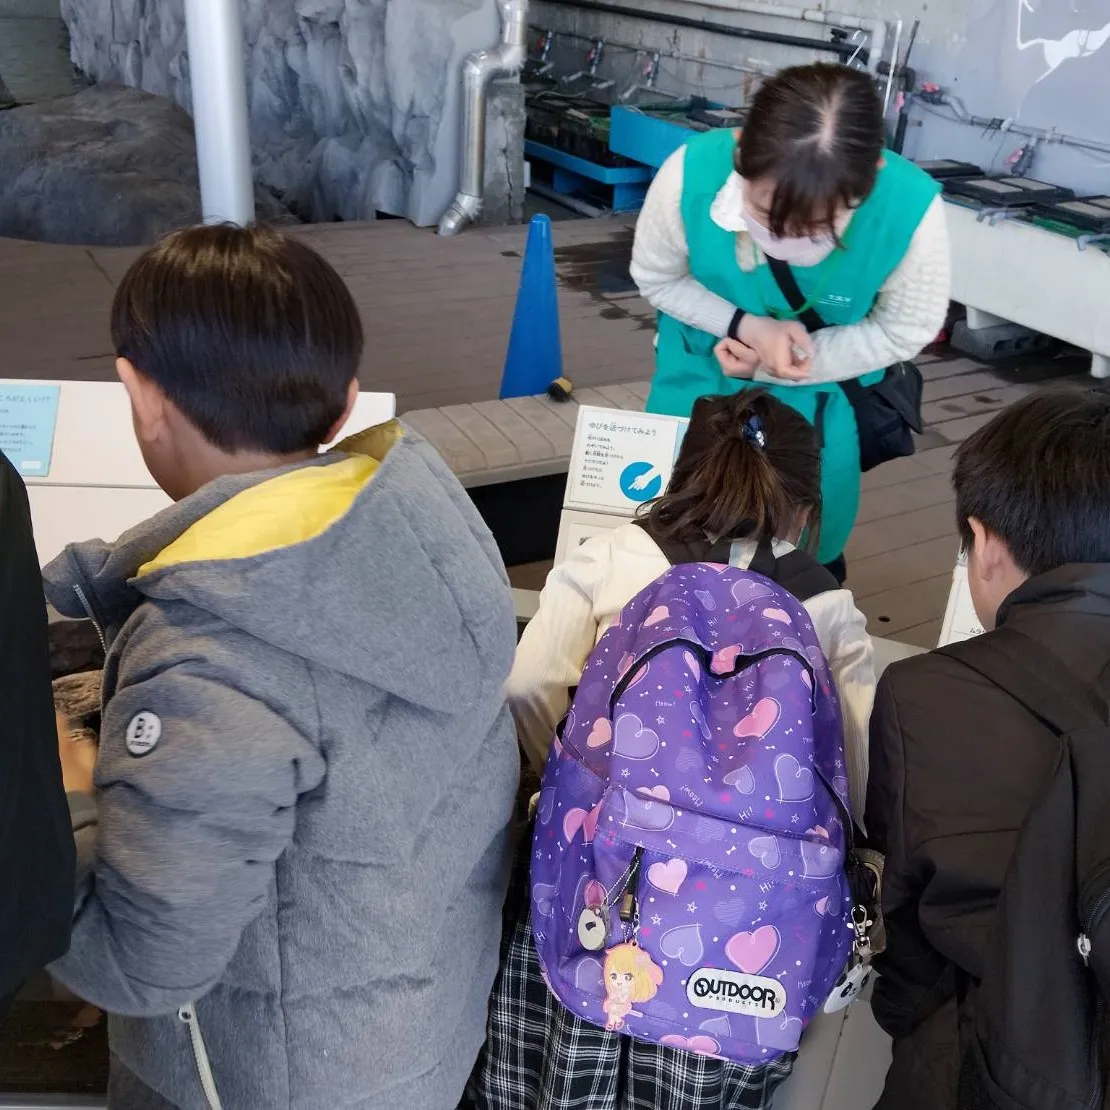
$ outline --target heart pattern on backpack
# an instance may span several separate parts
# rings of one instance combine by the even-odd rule
[[[699,924],[678,926],[664,933],[660,940],[660,951],[669,958],[677,960],[687,967],[695,967],[704,957],[704,948]]]
[[[748,738],[761,739],[772,729],[777,722],[781,711],[779,703],[771,698],[764,698],[759,701],[750,712],[737,723],[734,729],[734,735],[740,739]]]
[[[554,811],[556,796],[556,790],[552,787],[548,787],[541,790],[537,807],[537,818],[541,824],[545,824],[549,823]]]
[[[774,870],[779,867],[781,860],[781,854],[777,839],[771,836],[758,836],[751,839],[748,846],[750,854],[760,861],[769,870]]]
[[[727,1038],[732,1035],[731,1027],[727,1017],[723,1016],[707,1020],[699,1025],[699,1030],[710,1034]]]
[[[641,829],[646,831],[661,832],[670,829],[674,822],[675,812],[670,805],[657,801],[647,801],[637,795],[628,795],[625,799],[625,811],[623,823],[628,827]]]
[[[831,846],[807,841],[801,843],[801,853],[804,864],[804,873],[807,878],[823,877],[835,874],[842,866],[839,854]]]
[[[808,768],[802,767],[793,755],[786,753],[777,757],[774,764],[774,775],[779,788],[779,800],[786,803],[800,803],[814,798],[814,773]]]
[[[725,953],[729,960],[742,972],[753,975],[758,975],[771,963],[778,951],[780,944],[780,934],[774,926],[768,925],[752,931],[734,934],[725,945]]]
[[[720,1045],[712,1037],[697,1035],[688,1038],[677,1034],[671,1034],[661,1038],[660,1043],[680,1050],[703,1055],[717,1055],[720,1051]]]
[[[604,747],[610,743],[613,737],[611,722],[606,718],[599,718],[594,724],[587,738],[587,747],[592,748]]]
[[[743,645],[735,644],[717,650],[713,655],[710,668],[713,674],[720,675],[730,673],[735,667],[737,658],[743,654]]]
[[[727,774],[723,780],[725,784],[735,787],[740,794],[747,795],[753,794],[756,786],[754,773],[751,768],[745,765]]]
[[[651,865],[648,870],[648,881],[658,889],[676,897],[687,874],[688,870],[686,862],[680,859],[672,859],[666,862],[657,862]]]
[[[655,755],[659,748],[660,741],[657,733],[643,724],[640,718],[634,714],[628,713],[619,716],[615,724],[613,740],[613,749],[616,754],[629,759],[642,760],[649,759]]]
[[[568,843],[573,841],[579,830],[583,831],[585,844],[589,844],[594,838],[601,808],[600,803],[588,812],[580,808],[575,808],[566,812],[563,819],[563,827],[564,835]]]

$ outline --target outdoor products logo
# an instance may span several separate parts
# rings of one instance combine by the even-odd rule
[[[687,997],[691,1004],[699,1008],[730,1012],[760,1018],[772,1018],[782,1013],[787,1003],[786,990],[782,984],[773,979],[714,968],[700,968],[692,975],[687,984]]]

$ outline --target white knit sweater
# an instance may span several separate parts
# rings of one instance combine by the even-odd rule
[[[569,708],[569,690],[578,685],[585,665],[598,640],[630,600],[669,569],[667,559],[643,528],[630,524],[587,540],[549,574],[536,614],[522,636],[508,685],[508,697],[522,747],[537,771],[546,760],[557,724]],[[848,590],[831,590],[805,602],[819,642],[827,658],[840,701],[844,726],[845,748],[853,816],[862,823],[868,764],[868,725],[875,689],[872,641],[866,630],[866,621]],[[747,568],[756,550],[752,541],[733,544],[732,564]],[[774,544],[776,558],[793,549],[787,543]]]
[[[783,382],[759,369],[756,380],[788,385],[845,380],[912,358],[936,338],[944,323],[950,298],[950,255],[943,200],[939,196],[927,210],[903,259],[880,290],[871,313],[858,324],[828,327],[815,335],[811,378],[802,383]],[[716,337],[725,337],[737,307],[705,287],[692,276],[681,207],[685,156],[684,147],[669,158],[653,181],[637,224],[631,273],[641,292],[654,308]],[[761,254],[745,230],[740,177],[733,172],[715,200],[710,215],[719,226],[736,233],[738,261],[743,271],[750,272],[761,262]]]

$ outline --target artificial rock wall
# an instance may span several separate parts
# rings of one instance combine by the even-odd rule
[[[466,55],[497,43],[501,28],[495,0],[242,0],[248,92],[256,178],[300,217],[314,221],[371,219],[378,212],[407,217],[422,226],[435,223],[457,191],[460,129],[460,67]],[[70,29],[74,65],[97,81],[122,82],[191,106],[183,0],[61,0],[62,14]],[[523,207],[523,100],[519,85],[508,84],[492,89],[488,124],[486,222],[520,220]]]

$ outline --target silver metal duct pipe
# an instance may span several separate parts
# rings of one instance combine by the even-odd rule
[[[189,67],[203,218],[205,223],[231,222],[244,227],[254,222],[255,207],[243,49],[243,30],[238,0],[186,0],[185,7]]]
[[[476,218],[482,207],[485,174],[487,93],[491,81],[516,76],[522,70],[527,56],[527,45],[529,0],[498,0],[502,22],[501,42],[495,49],[473,53],[463,64],[463,124],[459,194],[439,222],[438,231],[440,235],[455,235]]]

